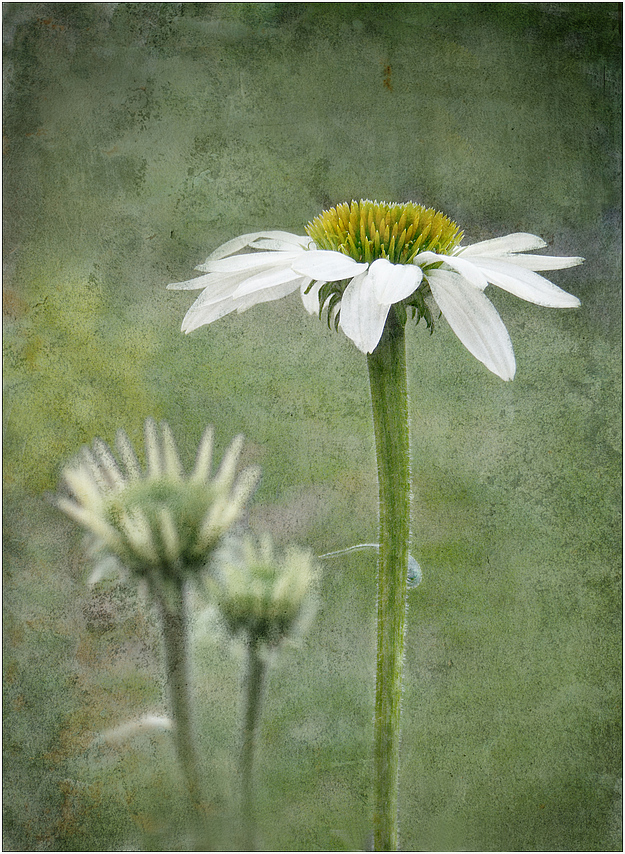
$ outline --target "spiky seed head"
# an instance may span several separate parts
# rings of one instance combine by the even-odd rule
[[[94,549],[104,559],[112,555],[123,565],[141,575],[152,577],[155,572],[166,578],[181,580],[189,573],[205,566],[213,551],[231,525],[239,518],[259,479],[258,467],[247,468],[236,477],[236,468],[243,441],[243,437],[237,437],[226,452],[218,474],[211,479],[212,429],[206,429],[201,442],[194,471],[191,476],[185,476],[171,428],[164,422],[159,426],[150,418],[144,423],[146,468],[142,469],[127,434],[119,429],[116,439],[119,461],[102,439],[96,439],[91,449],[84,448],[78,460],[64,470],[63,476],[73,498],[58,496],[56,505],[90,533],[95,540]]]

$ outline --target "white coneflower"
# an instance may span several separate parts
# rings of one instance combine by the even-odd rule
[[[171,429],[164,421],[159,429],[154,420],[148,418],[145,423],[146,467],[142,469],[126,433],[118,430],[116,442],[120,463],[103,440],[96,439],[91,448],[84,447],[78,460],[64,469],[63,476],[74,497],[57,496],[56,505],[95,536],[97,549],[107,555],[113,555],[125,566],[141,574],[157,570],[167,577],[183,577],[188,571],[202,567],[223,535],[240,516],[247,500],[258,482],[259,472],[256,467],[247,468],[235,479],[237,462],[244,442],[241,436],[236,438],[225,453],[220,470],[211,478],[213,431],[208,427],[201,440],[194,470],[185,477]]]
[[[233,239],[215,250],[198,269],[205,275],[167,286],[172,289],[204,289],[184,318],[182,330],[188,333],[235,310],[240,312],[262,302],[276,300],[299,289],[306,309],[313,314],[327,308],[329,322],[333,322],[365,353],[371,353],[378,346],[391,306],[396,305],[400,320],[405,323],[407,310],[431,324],[431,310],[427,300],[431,295],[456,335],[472,354],[502,379],[511,380],[515,372],[515,360],[509,334],[496,310],[483,291],[490,283],[530,302],[543,306],[562,308],[579,306],[579,301],[536,272],[571,267],[583,262],[581,257],[561,257],[525,254],[547,246],[539,236],[517,233],[463,247],[459,227],[442,213],[412,203],[392,204],[363,200],[340,204],[324,212],[307,225],[307,237],[280,231],[256,232]]]

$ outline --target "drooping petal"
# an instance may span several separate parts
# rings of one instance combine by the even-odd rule
[[[312,239],[307,236],[301,236],[289,234],[285,232],[274,232],[272,237],[259,237],[250,244],[251,248],[267,250],[288,251],[292,251],[297,248],[309,249],[315,247]]]
[[[538,236],[526,233],[514,233],[508,235],[479,242],[460,249],[457,255],[464,256],[475,256],[480,255],[495,256],[506,255],[516,252],[528,252],[534,250],[543,248],[547,245],[545,241]]]
[[[195,269],[203,269],[212,262],[223,258],[250,246],[256,241],[260,239],[272,239],[279,240],[285,243],[291,243],[295,246],[305,246],[308,238],[277,230],[262,231],[245,234],[230,240],[220,246],[209,255],[204,264]]]
[[[470,260],[456,256],[449,256],[428,251],[418,254],[415,258],[415,262],[422,266],[433,263],[444,262],[449,267],[459,273],[469,282],[483,290],[487,287],[488,281],[483,272]]]
[[[303,276],[293,271],[291,267],[275,268],[267,270],[261,272],[244,280],[237,288],[233,295],[234,299],[259,291],[279,285],[289,283],[293,283],[293,290],[297,289]]]
[[[290,264],[303,254],[305,250],[295,250],[290,252],[280,251],[260,251],[246,254],[234,255],[227,258],[218,259],[205,264],[202,268],[209,272],[222,273],[233,273],[242,271],[259,272],[272,266]]]
[[[476,258],[474,262],[485,274],[489,282],[525,300],[541,306],[561,308],[579,306],[580,302],[578,298],[566,292],[536,272],[520,267],[509,261],[491,258]]]
[[[206,287],[210,279],[209,275],[199,276],[192,279],[180,282],[167,284],[166,288],[172,290],[195,290]]]
[[[204,325],[209,324],[219,319],[236,310],[238,303],[233,300],[232,296],[228,296],[216,302],[202,303],[199,297],[188,310],[183,320],[181,330],[187,334]]]
[[[500,259],[509,261],[509,263],[534,271],[544,271],[569,268],[583,263],[585,259],[581,257],[551,256],[523,254],[512,254]]]
[[[387,305],[396,303],[410,296],[418,287],[423,277],[423,273],[420,267],[412,265],[393,264],[386,259],[377,259],[371,265],[369,273],[370,281],[373,287],[374,293],[380,305]]]
[[[232,294],[239,283],[249,276],[249,271],[245,271],[227,274],[211,272],[183,282],[168,284],[166,289],[177,290],[196,290],[202,288],[208,290],[214,296],[218,298],[223,297],[228,290]]]
[[[376,347],[380,339],[391,304],[381,305],[376,297],[370,278],[370,274],[368,270],[354,277],[346,288],[341,300],[340,315],[340,326],[343,331],[363,353],[371,353]]]
[[[258,304],[277,300],[289,295],[299,288],[302,277],[298,277],[295,281],[289,280],[250,294],[238,299],[236,307],[237,312],[241,313]]]
[[[308,277],[303,279],[300,288],[302,302],[307,312],[313,315],[318,314],[319,310],[319,292],[321,288],[326,282],[320,281],[315,281],[310,290],[306,291],[312,280]]]
[[[364,272],[368,269],[368,264],[360,263],[342,253],[329,250],[311,250],[302,253],[298,259],[292,263],[292,268],[300,274],[316,279],[327,281],[337,281],[350,278]]]
[[[234,311],[241,313],[258,304],[273,301],[288,295],[298,288],[300,279],[294,282],[290,281],[252,293],[236,299],[230,296],[217,301],[202,302],[202,294],[187,311],[182,324],[182,331],[187,334],[202,326],[207,325],[221,318]]]
[[[428,279],[433,296],[453,331],[468,350],[491,371],[505,380],[511,380],[514,376],[516,367],[512,344],[506,328],[497,311],[481,290],[465,280],[459,274],[438,269],[429,271]]]

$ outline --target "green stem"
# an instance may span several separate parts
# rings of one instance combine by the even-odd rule
[[[191,687],[188,656],[188,641],[183,587],[181,583],[172,595],[165,601],[164,597],[155,593],[160,612],[163,635],[166,669],[174,727],[175,746],[187,786],[191,803],[200,816],[203,807],[198,757],[193,729]]]
[[[378,468],[379,494],[379,534],[376,691],[374,729],[374,851],[398,851],[398,787],[400,728],[400,716],[407,588],[410,501],[409,440],[405,341],[404,328],[391,309],[380,343],[368,359],[368,363]]]
[[[256,736],[260,719],[263,689],[267,665],[265,660],[260,653],[260,642],[252,636],[247,642],[247,668],[244,689],[244,713],[241,758],[242,798],[242,815],[246,850],[255,851],[255,827],[253,803],[253,768],[256,743]]]

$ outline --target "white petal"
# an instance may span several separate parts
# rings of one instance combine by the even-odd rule
[[[544,248],[547,244],[543,239],[535,235],[524,233],[514,233],[509,235],[482,241],[468,246],[461,249],[458,254],[465,256],[473,256],[482,255],[495,256],[504,255],[515,252],[528,252],[537,249]]]
[[[389,305],[400,301],[410,296],[418,287],[421,282],[423,275],[421,268],[414,265],[394,265],[386,259],[377,259],[371,265],[369,274],[376,298],[381,305]]]
[[[311,282],[311,278],[306,278],[302,280],[301,289],[301,297],[304,307],[308,313],[314,315],[319,313],[319,292],[321,288],[326,282],[320,281],[315,281],[307,294],[306,291]]]
[[[289,295],[299,288],[302,277],[298,277],[295,281],[291,280],[252,293],[236,300],[236,309],[238,313],[242,313],[255,305],[277,300]]]
[[[310,250],[302,253],[296,262],[292,262],[293,269],[300,274],[316,279],[327,281],[337,281],[350,278],[369,269],[367,264],[362,264],[347,256],[342,253],[328,250]]]
[[[453,331],[468,350],[490,370],[505,380],[513,379],[516,367],[512,345],[507,331],[497,311],[481,290],[468,282],[456,273],[440,270],[432,270],[427,276],[433,296]]]
[[[483,290],[488,286],[488,280],[482,271],[473,263],[469,260],[455,256],[440,255],[432,252],[427,251],[417,255],[414,262],[420,265],[434,263],[442,261],[449,267],[462,275],[469,282]]]
[[[299,286],[302,278],[300,274],[294,272],[290,267],[280,269],[272,269],[264,271],[246,279],[240,284],[232,296],[236,299],[261,290],[289,282],[293,283],[293,291]]]
[[[177,290],[195,290],[204,288],[208,285],[209,275],[204,276],[199,276],[192,279],[181,282],[168,284],[166,289]]]
[[[585,259],[580,257],[551,256],[518,254],[512,254],[499,259],[505,260],[512,264],[535,271],[542,271],[569,268],[583,263]]]
[[[208,256],[205,263],[206,264],[214,260],[220,259],[239,251],[244,248],[249,246],[254,240],[267,235],[266,233],[261,231],[242,235],[232,239],[221,245]],[[196,269],[203,269],[204,265]]]
[[[376,348],[381,336],[391,304],[382,305],[377,301],[368,270],[353,278],[346,288],[341,300],[340,315],[340,326],[343,331],[356,345],[364,353],[371,353]]]
[[[272,237],[261,237],[255,240],[250,244],[251,248],[269,250],[288,251],[292,251],[296,248],[302,248],[307,249],[314,246],[312,239],[307,236],[301,236],[289,234],[285,232],[274,232]]]
[[[293,282],[284,283],[234,299],[230,296],[220,300],[208,303],[202,303],[199,298],[190,308],[185,316],[181,330],[187,334],[202,326],[210,324],[234,311],[241,313],[258,304],[273,301],[288,295],[298,288],[300,279]]]
[[[187,334],[204,325],[208,325],[236,310],[238,306],[238,302],[234,301],[230,295],[218,301],[207,304],[200,302],[200,298],[191,306],[184,317],[181,329]]]
[[[233,273],[220,273],[212,272],[195,278],[185,282],[171,284],[167,286],[168,289],[177,290],[192,290],[204,288],[207,300],[211,298],[217,299],[221,299],[228,293],[232,294],[241,282],[248,278],[250,274],[247,270]]]
[[[276,265],[290,264],[306,251],[302,250],[295,250],[290,252],[278,251],[260,251],[247,254],[236,255],[226,258],[218,259],[202,265],[202,269],[217,273],[232,273],[242,271],[260,271]]]
[[[251,246],[254,241],[261,239],[276,239],[285,242],[291,242],[295,245],[307,245],[302,243],[306,238],[286,232],[272,230],[274,231],[260,231],[247,234],[234,238],[217,248],[214,252],[209,255],[204,264],[195,269],[204,269],[206,265],[214,261],[225,257],[239,251],[244,248]]]
[[[508,261],[490,258],[482,258],[473,262],[485,273],[489,282],[527,301],[546,307],[576,307],[580,305],[578,298],[564,291],[545,278],[532,271],[515,265],[512,260]]]

